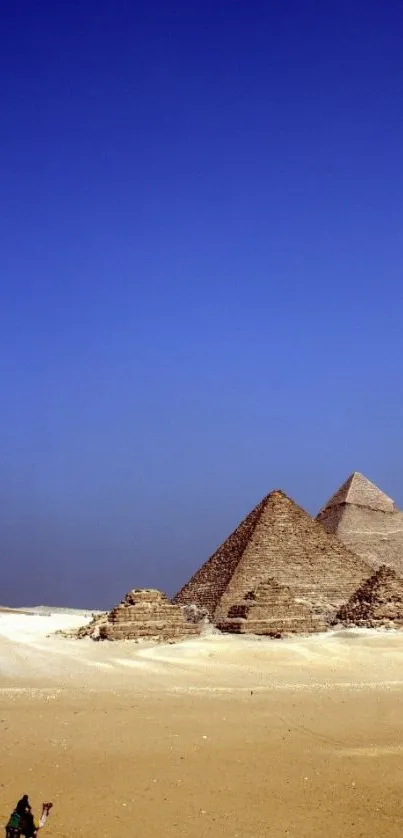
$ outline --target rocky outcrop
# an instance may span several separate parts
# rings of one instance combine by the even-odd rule
[[[298,633],[302,634],[325,631],[327,627],[323,619],[317,615],[304,603],[296,599],[289,587],[279,584],[275,579],[271,578],[259,585],[255,591],[251,591],[238,603],[230,607],[227,617],[218,622],[218,627],[221,631],[242,634],[252,634],[279,637],[285,635]]]
[[[65,631],[60,632],[60,634],[81,639],[88,637],[95,640],[99,640],[100,628],[101,625],[107,622],[108,618],[108,613],[104,613],[95,615],[90,622],[76,629],[71,630],[67,632]]]
[[[374,570],[382,564],[387,564],[403,575],[403,514],[396,506],[393,500],[362,474],[354,472],[329,500],[317,515],[317,520],[325,527],[328,532],[336,535],[352,550],[363,558]]]
[[[178,593],[172,601],[185,605],[194,605],[205,610],[212,621],[221,625],[229,616],[230,609],[241,602],[247,593],[269,578],[274,578],[278,584],[290,588],[297,600],[302,600],[312,611],[321,615],[332,615],[370,573],[370,568],[364,560],[354,554],[334,534],[329,534],[319,522],[315,520],[281,491],[277,490],[267,495]]]
[[[336,622],[349,626],[376,628],[386,627],[391,628],[403,628],[403,579],[397,574],[395,570],[383,564],[374,574],[361,585],[344,606],[343,605],[336,615]]]
[[[177,605],[172,605],[165,594],[153,589],[134,589],[127,593],[123,601],[107,615],[101,618],[91,626],[87,626],[93,639],[106,640],[135,640],[144,639],[169,640],[177,640],[200,633],[200,622],[188,621],[181,607]]]

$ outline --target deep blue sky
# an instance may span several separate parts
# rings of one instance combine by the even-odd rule
[[[403,246],[403,11],[400,1],[315,2],[238,0],[100,0],[4,1],[0,9],[0,383],[0,601],[11,604],[44,602],[108,607],[133,586],[151,585],[173,592],[269,489],[280,486],[313,513],[353,469],[363,471],[403,505],[402,290]]]

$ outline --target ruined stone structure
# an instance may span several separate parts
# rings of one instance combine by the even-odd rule
[[[88,637],[95,640],[98,640],[100,635],[100,626],[108,621],[108,613],[104,613],[95,615],[90,622],[78,628],[67,630],[63,630],[59,632],[62,636],[82,639]]]
[[[387,564],[403,575],[403,514],[396,506],[393,500],[361,474],[355,471],[319,512],[317,519],[329,533],[335,534],[352,550],[363,558],[375,570],[382,564]]]
[[[372,576],[363,583],[344,606],[337,613],[336,620],[346,626],[403,628],[403,579],[397,574],[395,570],[383,564]]]
[[[177,594],[173,601],[185,605],[195,604],[198,608],[205,609],[213,621],[221,624],[228,618],[231,607],[238,605],[248,592],[256,590],[261,583],[273,577],[278,584],[289,588],[292,596],[305,603],[312,612],[319,615],[332,614],[353,592],[370,573],[370,569],[365,561],[351,552],[339,539],[325,530],[323,526],[297,505],[281,491],[277,490],[266,496]]]
[[[241,634],[249,633],[277,637],[289,634],[325,631],[327,627],[323,619],[317,615],[304,603],[297,600],[288,586],[280,585],[275,579],[271,578],[259,584],[255,590],[248,592],[242,600],[229,608],[227,617],[218,622],[218,628],[223,631]]]
[[[97,618],[78,632],[79,637],[89,636],[96,640],[127,640],[150,639],[166,640],[181,639],[199,634],[200,630],[200,623],[188,621],[181,606],[171,604],[165,594],[153,589],[134,589],[127,593],[123,601],[108,614]]]

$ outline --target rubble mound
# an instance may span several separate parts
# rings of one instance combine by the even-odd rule
[[[325,631],[327,627],[323,619],[312,611],[306,603],[297,600],[289,587],[278,583],[273,577],[259,584],[255,590],[248,592],[240,602],[231,606],[226,617],[218,622],[218,627],[221,631],[242,634],[252,634],[276,637],[296,633],[301,634]]]
[[[389,628],[403,628],[403,578],[398,575],[394,569],[382,564],[379,569],[358,588],[345,605],[341,607],[336,616],[336,622],[341,623],[346,626],[352,626],[372,628],[384,627]]]
[[[99,639],[99,627],[103,624],[107,622],[108,614],[106,611],[105,613],[94,615],[90,622],[79,628],[71,630],[68,632],[59,632],[65,636],[81,639],[88,637],[92,639]]]
[[[188,621],[182,607],[176,605],[172,605],[166,595],[156,589],[134,589],[128,592],[120,604],[104,617],[86,627],[86,634],[98,640],[136,640],[140,639],[177,640],[200,633],[200,623]]]

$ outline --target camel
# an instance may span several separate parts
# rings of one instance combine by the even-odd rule
[[[18,806],[13,812],[6,827],[5,838],[34,838],[46,823],[50,810],[53,806],[52,802],[42,803],[42,811],[41,816],[38,822],[35,821],[31,812],[31,808],[28,804],[23,812],[18,811]]]

